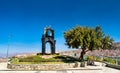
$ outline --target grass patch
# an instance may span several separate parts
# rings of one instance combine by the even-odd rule
[[[10,62],[13,64],[54,64],[67,63],[72,63],[77,61],[79,60],[72,57],[68,56],[63,55],[65,56],[57,55],[35,55],[37,56],[32,56],[20,58],[14,58],[16,57],[11,58]],[[49,58],[44,58],[44,57],[48,57]]]
[[[16,63],[11,63],[14,64],[63,64],[65,62],[14,62]]]

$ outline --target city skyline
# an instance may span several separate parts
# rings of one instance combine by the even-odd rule
[[[0,40],[0,54],[6,55],[7,49],[9,43],[9,54],[32,52],[41,52],[41,39],[42,35],[44,32],[44,28],[48,26],[52,26],[50,27],[53,28],[55,32],[56,48],[57,51],[60,51],[73,50],[68,48],[65,44],[65,42],[63,34],[66,31],[76,26],[76,25],[92,27],[97,27],[95,26],[100,25],[102,28],[105,34],[107,34],[111,36],[115,41],[116,42],[120,42],[120,36],[119,32],[120,22],[120,4],[119,6],[120,1],[118,0],[68,0],[33,0],[0,0],[0,35],[1,33]],[[48,49],[49,51],[49,44],[47,44]],[[8,37],[10,36],[10,38],[8,41]]]

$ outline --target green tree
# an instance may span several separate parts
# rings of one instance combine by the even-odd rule
[[[76,27],[69,30],[65,32],[64,33],[64,37],[66,41],[66,45],[70,48],[74,48],[78,49],[81,48],[82,49],[80,57],[80,60],[83,61],[83,57],[87,51],[92,51],[93,50],[102,48],[103,49],[108,49],[112,47],[113,39],[110,38],[110,36],[106,36],[103,32],[100,26],[96,26],[95,28],[90,28],[86,27],[76,26]]]
[[[103,37],[102,42],[101,49],[104,49],[102,50],[107,49],[111,49],[113,46],[113,41],[115,41],[111,38],[109,37],[111,36],[107,35]]]

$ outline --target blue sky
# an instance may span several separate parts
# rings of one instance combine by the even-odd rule
[[[8,36],[11,35],[11,37],[9,41],[10,45],[10,48],[9,53],[11,54],[15,53],[34,52],[40,52],[41,50],[41,37],[43,33],[44,27],[49,26],[51,26],[55,31],[56,47],[57,51],[62,51],[67,50],[67,46],[64,45],[65,41],[63,36],[63,32],[75,26],[76,25],[87,26],[91,27],[95,27],[96,25],[100,25],[105,33],[110,35],[113,39],[114,37],[115,42],[119,42],[120,40],[120,35],[119,31],[120,23],[120,1],[118,0],[0,0],[0,45],[0,54],[6,54],[6,51],[8,43]],[[47,46],[49,46],[48,43]]]

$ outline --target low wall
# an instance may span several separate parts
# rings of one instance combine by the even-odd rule
[[[111,67],[112,68],[119,69],[120,71],[120,65],[118,65],[106,64],[106,67]]]
[[[14,70],[59,70],[67,68],[73,68],[78,66],[75,66],[79,64],[74,63],[68,63],[70,64],[64,63],[66,64],[9,64],[8,63],[7,68]]]

